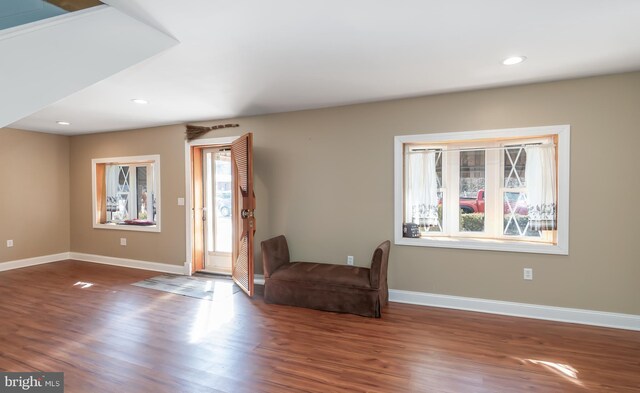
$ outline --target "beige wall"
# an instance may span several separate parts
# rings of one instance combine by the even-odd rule
[[[261,271],[259,241],[284,232],[288,237],[293,259],[344,262],[347,255],[355,255],[357,265],[367,265],[372,250],[379,242],[393,237],[393,135],[565,124],[572,126],[570,256],[562,256],[401,246],[392,246],[389,273],[390,287],[396,289],[635,314],[640,314],[640,241],[636,240],[640,218],[637,151],[640,146],[640,72],[618,75],[442,95],[326,109],[236,119],[241,128],[214,132],[208,136],[226,136],[250,131],[254,132],[257,209],[256,270]],[[184,209],[175,205],[176,197],[184,195],[183,126],[166,127],[71,138],[72,224],[72,251],[179,264],[185,260]],[[160,153],[162,157],[163,230],[161,234],[95,230],[91,228],[90,159],[98,157]],[[522,281],[522,267],[534,268],[534,281]],[[118,238],[124,234],[131,240],[126,249],[118,246]]]
[[[75,136],[71,138],[71,226],[71,251],[76,252],[180,265],[185,262],[185,224],[184,207],[177,206],[177,198],[185,195],[185,187],[184,138],[178,127],[165,127],[133,131],[105,133],[81,136]],[[98,158],[145,155],[160,154],[161,180],[161,233],[125,231],[92,228],[92,210],[91,159]],[[120,246],[121,237],[127,238],[127,247]]]
[[[70,241],[69,206],[69,137],[2,128],[0,132],[0,263],[22,259],[68,252]],[[6,248],[6,240],[14,240],[14,248]]]

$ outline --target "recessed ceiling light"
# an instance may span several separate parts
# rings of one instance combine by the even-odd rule
[[[148,101],[144,99],[133,99],[131,100],[133,103],[140,104],[148,104]]]
[[[60,125],[66,126],[71,125],[71,123],[66,121],[57,121],[57,124]]]
[[[527,57],[523,56],[512,56],[514,57],[505,58],[507,59],[503,60],[502,64],[507,65],[513,65],[521,63],[525,61]]]

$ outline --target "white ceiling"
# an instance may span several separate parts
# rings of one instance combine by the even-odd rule
[[[176,38],[180,43],[166,51],[59,101],[11,125],[15,128],[69,134],[117,130],[305,109],[491,87],[562,79],[635,70],[640,70],[640,0],[450,0],[352,1],[248,0],[227,1],[211,0],[106,0],[108,4]],[[511,55],[526,55],[528,61],[508,68],[500,61]],[[148,99],[149,105],[136,105],[129,101],[134,98]],[[66,127],[56,125],[58,119],[74,123]]]

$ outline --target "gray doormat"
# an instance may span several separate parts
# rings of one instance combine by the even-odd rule
[[[221,276],[215,276],[203,274],[198,274],[191,276],[168,274],[164,274],[153,277],[134,283],[132,285],[140,287],[162,291],[200,299],[213,300],[226,297],[236,293],[241,290],[233,281],[232,279]]]

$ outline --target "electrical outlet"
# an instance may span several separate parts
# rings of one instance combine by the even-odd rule
[[[524,268],[523,275],[523,279],[526,280],[533,280],[533,269],[531,268]]]
[[[6,246],[9,248],[14,246],[13,240],[7,240],[6,242]]]
[[[126,246],[127,244],[127,239],[125,238],[120,238],[120,245],[122,246]]]
[[[178,202],[177,200],[178,206],[184,206],[185,204],[185,198],[178,198]]]
[[[354,257],[352,256],[348,256],[347,259],[347,264],[350,265],[354,265]]]

